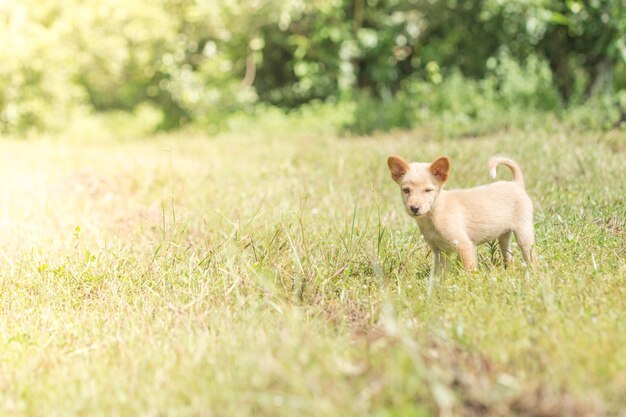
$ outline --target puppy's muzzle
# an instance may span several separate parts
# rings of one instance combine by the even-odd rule
[[[420,207],[415,205],[412,205],[409,207],[411,211],[414,215],[418,215],[420,210]]]

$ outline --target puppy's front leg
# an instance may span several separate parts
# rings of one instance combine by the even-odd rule
[[[433,255],[433,261],[431,271],[431,276],[436,277],[441,276],[445,268],[445,255],[440,250],[433,246],[431,248]]]
[[[433,256],[433,260],[431,269],[428,281],[427,294],[428,300],[431,297],[435,288],[437,279],[442,273],[442,260],[444,256],[439,249],[431,245],[431,248]]]
[[[470,240],[459,242],[457,249],[465,270],[468,272],[473,272],[476,267],[476,247]]]
[[[450,254],[445,252],[441,252],[440,255],[440,264],[441,274],[444,278],[447,273],[449,268],[449,260]]]

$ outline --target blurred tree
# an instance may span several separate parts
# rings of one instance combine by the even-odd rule
[[[623,1],[601,0],[571,1],[552,1],[546,9],[548,18],[544,38],[537,44],[549,61],[555,76],[556,84],[565,101],[569,101],[575,92],[576,84],[575,76],[577,67],[583,70],[586,79],[584,91],[587,97],[603,89],[611,88],[612,70],[620,59],[626,61],[626,6]]]

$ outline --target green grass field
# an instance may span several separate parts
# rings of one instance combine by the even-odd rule
[[[491,416],[626,415],[626,132],[585,133],[555,128],[537,132],[514,131],[476,138],[437,141],[416,133],[400,133],[369,138],[320,137],[312,134],[201,137],[182,133],[145,140],[84,143],[47,139],[0,142],[1,202],[0,416]],[[427,299],[426,291],[431,258],[415,224],[403,211],[397,186],[389,177],[385,158],[392,152],[422,162],[447,154],[454,164],[447,189],[488,183],[487,158],[501,152],[519,161],[536,208],[537,268],[526,269],[515,246],[513,268],[503,270],[496,245],[480,247],[480,271],[468,277],[456,266]],[[499,178],[511,178],[505,168],[499,168]]]

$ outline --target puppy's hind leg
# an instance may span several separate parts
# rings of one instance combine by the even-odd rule
[[[534,233],[532,223],[529,225],[527,225],[515,231],[514,232],[516,240],[522,252],[523,257],[527,264],[531,265],[535,262],[536,258],[533,252],[534,240]]]
[[[509,231],[499,236],[498,241],[500,250],[502,254],[503,259],[505,268],[509,266],[512,258],[512,255],[510,247],[511,237],[512,233],[513,232]]]

